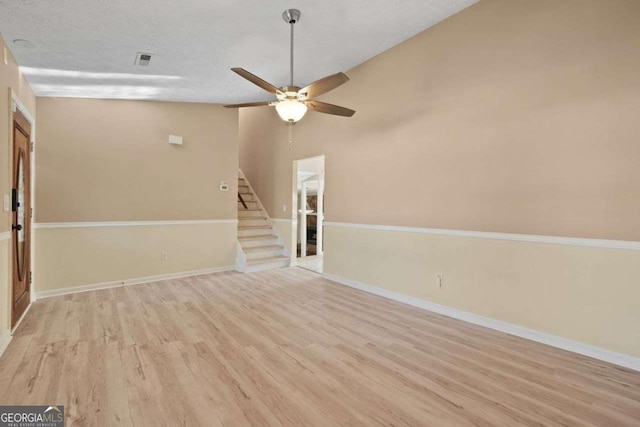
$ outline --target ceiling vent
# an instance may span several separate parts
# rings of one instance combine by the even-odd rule
[[[152,57],[152,54],[148,53],[138,52],[136,56],[135,65],[137,66],[141,66],[145,67],[148,66]]]

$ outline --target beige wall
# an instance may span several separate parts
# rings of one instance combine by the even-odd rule
[[[235,264],[237,223],[207,224],[154,225],[132,226],[37,229],[38,243],[35,250],[38,262],[35,273],[36,293],[145,277],[201,270],[233,268]],[[167,254],[166,260],[162,260],[161,251]]]
[[[326,153],[326,211],[328,220],[340,221],[563,236],[640,240],[640,174],[636,173],[640,158],[640,119],[640,28],[637,24],[640,2],[625,0],[592,0],[541,1],[484,0],[348,72],[351,81],[322,99],[357,109],[352,119],[309,113],[294,129],[293,151],[287,152],[287,130],[271,108],[245,108],[241,113],[241,166],[272,216],[284,217],[280,206],[290,201],[290,161]]]
[[[20,72],[16,61],[8,48],[7,65],[3,60],[3,50],[6,45],[4,40],[0,35],[0,234],[9,231],[11,227],[11,212],[5,212],[2,208],[2,197],[11,194],[12,180],[12,144],[11,99],[10,90],[14,91],[20,100],[35,118],[36,112],[36,99],[27,81]],[[9,250],[12,244],[10,240],[0,241],[0,333],[10,327],[10,306],[11,254]]]
[[[291,219],[291,161],[326,154],[326,217],[328,221],[512,233],[640,241],[640,143],[640,55],[639,2],[628,0],[526,0],[484,0],[348,72],[351,81],[321,99],[358,110],[352,119],[310,113],[295,127],[292,151],[287,148],[287,128],[272,109],[246,108],[240,112],[240,165],[271,216]],[[631,251],[442,238],[326,228],[326,272],[350,279],[640,357],[637,326],[640,322],[638,253]],[[442,293],[433,290],[436,272],[445,272],[447,285]]]
[[[10,328],[11,316],[11,311],[10,299],[11,291],[10,260],[11,260],[9,251],[11,244],[11,240],[4,240],[0,239],[0,337],[3,331]]]
[[[236,217],[237,159],[237,112],[216,105],[158,102],[80,99],[38,98],[38,111],[41,118],[38,122],[37,181],[36,200],[37,205],[36,222],[48,222],[227,219]],[[183,136],[184,146],[169,145],[168,140],[170,134]],[[218,187],[221,180],[229,181],[230,189],[227,193],[219,191]]]
[[[79,223],[149,221],[189,221],[236,220],[238,154],[237,135],[238,127],[237,112],[210,104],[47,98],[38,98],[36,194],[36,220],[37,224],[75,222]],[[135,226],[119,224],[107,227],[95,227],[90,224],[77,228],[36,228],[37,241],[34,286],[36,293],[143,277],[233,266],[236,247],[236,223],[221,224],[174,224]],[[170,134],[183,136],[184,146],[174,146],[167,142]],[[228,181],[230,188],[226,193],[219,190],[219,181]],[[167,253],[167,261],[161,261],[161,252]]]
[[[295,249],[296,239],[295,241],[297,226],[297,222],[286,220],[277,220],[272,222],[279,236],[287,251],[293,260],[295,260],[297,253]]]
[[[20,73],[18,65],[10,51],[4,40],[0,36],[0,195],[10,194],[10,190],[12,185],[12,148],[11,144],[12,140],[11,107],[10,94],[10,90],[14,91],[20,100],[35,118],[36,112],[36,98],[23,75]],[[5,212],[0,208],[0,232],[9,231],[11,223],[11,217],[10,212]],[[5,46],[7,47],[8,57],[8,65],[2,61],[3,52]]]
[[[332,226],[324,229],[326,242],[324,261],[325,271],[333,275],[477,314],[640,358],[640,251],[438,235]],[[438,287],[437,274],[443,274],[443,287]]]

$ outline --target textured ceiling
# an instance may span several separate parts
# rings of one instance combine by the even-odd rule
[[[302,10],[301,22],[296,25],[295,82],[299,87],[331,73],[346,71],[472,4],[477,0],[269,0],[185,0],[0,0],[0,30],[38,96],[114,98],[227,103],[269,99],[269,95],[230,71],[230,67],[242,67],[277,86],[288,84],[289,28],[281,18],[281,12],[289,7]],[[151,64],[145,68],[133,66],[137,52],[154,53]],[[29,41],[15,43],[16,38]]]

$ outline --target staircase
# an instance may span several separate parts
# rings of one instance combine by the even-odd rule
[[[243,272],[253,272],[290,266],[291,259],[271,222],[269,217],[248,182],[240,170],[238,181],[238,223],[237,270]]]

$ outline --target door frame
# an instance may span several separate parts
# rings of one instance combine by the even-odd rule
[[[14,170],[13,169],[13,115],[17,110],[24,116],[31,126],[30,142],[33,146],[33,151],[29,150],[30,160],[30,201],[33,212],[33,216],[30,222],[30,262],[31,260],[30,270],[35,272],[35,236],[34,232],[35,226],[35,180],[36,128],[36,118],[20,99],[17,93],[11,88],[9,88],[9,124],[8,128],[9,137],[8,158],[11,159],[9,170],[10,182],[12,186]],[[35,293],[35,279],[30,286],[30,299],[28,307],[12,328],[11,326],[13,303],[13,286],[12,282],[13,272],[13,259],[14,251],[9,249],[8,260],[10,281],[7,291],[7,323],[11,331],[11,335],[16,330],[28,312],[32,303],[36,300]],[[13,233],[11,233],[10,244],[10,248],[13,248]]]
[[[318,239],[320,248],[316,254],[323,255],[324,251],[324,239],[322,227],[324,223],[324,199],[319,199],[324,196],[324,192],[326,177],[326,158],[325,154],[294,160],[292,170],[292,201],[291,205],[292,217],[292,237],[291,241],[292,247],[291,255],[293,260],[297,260],[297,245],[299,241],[298,230],[298,190],[298,163],[310,160],[318,159],[322,159],[323,165],[323,172],[319,174],[318,205],[318,210],[322,209],[322,217],[318,216]]]

